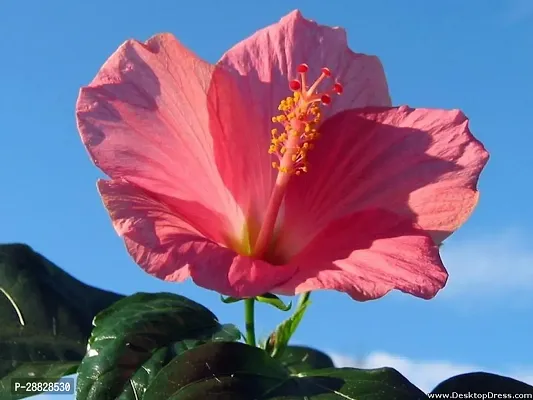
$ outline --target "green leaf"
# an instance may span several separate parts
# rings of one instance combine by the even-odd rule
[[[150,383],[164,366],[177,355],[194,348],[208,341],[232,341],[240,339],[241,335],[238,329],[232,325],[220,325],[213,313],[201,305],[184,297],[170,293],[138,293],[123,299],[97,315],[94,321],[94,327],[89,343],[87,353],[78,370],[77,397],[86,400],[109,400],[113,399],[134,400],[143,398],[144,392]]]
[[[28,246],[23,244],[2,244],[0,248],[0,319],[1,323],[0,338],[0,399],[17,399],[25,396],[11,396],[11,379],[17,378],[37,377],[41,378],[58,379],[62,376],[74,373],[85,354],[87,340],[92,329],[91,322],[96,314],[124,296],[89,286],[77,280]]]
[[[316,369],[329,368],[334,368],[335,366],[331,358],[326,354],[318,350],[303,346],[288,346],[283,353],[278,359],[281,364],[294,374],[308,371]]]
[[[523,382],[507,377],[484,372],[475,372],[465,374],[457,375],[442,382],[430,393],[437,394],[466,393],[470,392],[475,393],[486,393],[491,392],[497,394],[533,394],[533,387]]]
[[[267,293],[260,296],[255,296],[255,300],[259,302],[268,304],[273,306],[283,311],[289,311],[292,306],[292,301],[287,305],[276,295],[269,293]],[[238,302],[244,300],[243,298],[231,297],[232,296],[225,297],[221,295],[221,301],[226,304],[230,304]]]
[[[270,293],[267,293],[261,296],[257,296],[256,299],[259,302],[268,304],[273,306],[283,311],[288,311],[290,310],[292,306],[292,302],[290,302],[286,305],[279,297],[275,295]]]
[[[240,343],[208,343],[184,353],[174,359],[161,371],[145,393],[143,400],[188,399],[210,399],[225,398],[235,400],[248,400],[253,399],[289,377],[288,372],[278,363],[260,349]]]
[[[208,343],[179,355],[161,370],[147,390],[142,400],[261,400],[265,399],[288,400],[392,400],[407,400],[428,399],[425,395],[394,369],[386,368],[367,370],[348,368],[338,369],[332,368],[302,372],[292,375],[277,360],[272,358],[263,350],[240,343]]]
[[[282,355],[289,342],[290,339],[300,323],[304,315],[307,308],[311,303],[309,297],[305,297],[304,301],[298,304],[297,308],[293,315],[281,323],[270,335],[265,344],[265,350],[274,357]]]
[[[220,297],[222,302],[226,304],[230,304],[238,302],[244,300],[243,298],[240,298],[228,296],[229,297],[223,298],[225,297],[221,295]]]
[[[267,399],[286,399],[289,395],[291,399],[312,400],[389,400],[424,400],[428,397],[396,370],[392,368],[383,368],[367,370],[352,368],[330,368],[304,372],[299,374],[286,384],[272,392]]]

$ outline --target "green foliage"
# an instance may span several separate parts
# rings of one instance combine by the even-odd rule
[[[289,304],[285,304],[278,296],[270,293],[265,294],[260,296],[256,296],[254,299],[258,302],[268,304],[273,306],[277,308],[282,311],[289,311],[292,306],[292,302],[289,302]],[[225,297],[221,296],[221,301],[226,304],[230,304],[238,302],[244,300],[243,298],[231,297]]]
[[[24,244],[2,244],[0,248],[0,342],[0,399],[15,399],[25,397],[11,395],[11,379],[34,377],[56,379],[75,372],[85,353],[87,340],[92,329],[91,320],[99,312],[124,296],[89,286],[79,281],[45,258]]]
[[[352,368],[337,369],[333,368],[310,370],[293,374],[280,362],[261,349],[240,343],[231,343],[213,342],[199,346],[176,357],[160,372],[148,388],[142,400],[267,400],[348,400],[352,399],[379,400],[409,400],[426,399],[425,395],[394,369],[386,368],[371,370],[364,370]]]
[[[283,352],[288,344],[290,339],[298,327],[308,307],[312,303],[309,299],[309,294],[305,294],[300,300],[301,300],[298,304],[296,310],[293,315],[292,315],[280,324],[270,335],[265,344],[265,350],[270,354],[275,357],[283,354]]]
[[[87,355],[83,360],[78,370],[77,398],[87,400],[128,399],[135,400],[143,398],[145,390],[164,366],[176,356],[208,341],[232,341],[240,339],[241,335],[237,328],[231,325],[221,325],[211,311],[199,304],[179,295],[168,293],[138,293],[123,299],[99,314],[94,321],[95,327],[89,340]]]
[[[326,354],[318,350],[303,346],[288,346],[279,358],[279,362],[292,373],[306,372],[314,369],[331,368],[335,367],[335,366],[331,358]]]

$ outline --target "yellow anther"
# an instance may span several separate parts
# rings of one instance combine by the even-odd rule
[[[317,128],[322,121],[321,104],[329,104],[331,100],[331,93],[341,94],[343,90],[341,83],[335,82],[332,91],[319,93],[317,85],[332,75],[328,68],[322,68],[322,73],[312,85],[307,86],[305,76],[309,66],[304,64],[305,68],[298,67],[298,72],[301,76],[301,80],[293,80],[289,84],[293,94],[281,100],[277,108],[281,114],[271,118],[272,122],[280,124],[283,129],[271,129],[271,143],[268,152],[277,155],[281,162],[273,162],[272,166],[281,172],[299,175],[308,170],[307,152],[315,147],[313,143],[320,136]]]

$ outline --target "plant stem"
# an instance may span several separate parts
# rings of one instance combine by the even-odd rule
[[[256,346],[255,327],[254,317],[255,311],[254,307],[255,305],[255,298],[244,299],[245,311],[245,321],[246,339],[246,343],[251,346]]]

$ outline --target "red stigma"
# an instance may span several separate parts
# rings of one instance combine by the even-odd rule
[[[300,73],[305,73],[307,72],[309,68],[307,64],[303,63],[304,64],[300,64],[297,68],[297,72]]]
[[[321,71],[325,76],[330,77],[331,75],[331,71],[329,70],[330,69],[325,67],[321,69]]]
[[[298,91],[301,87],[301,83],[297,80],[291,80],[289,83],[289,88],[293,91]]]
[[[325,105],[327,105],[331,103],[331,97],[327,94],[323,94],[321,97],[321,102]]]
[[[340,95],[341,94],[343,93],[343,88],[342,84],[341,84],[337,82],[334,85],[333,89],[336,93]]]

